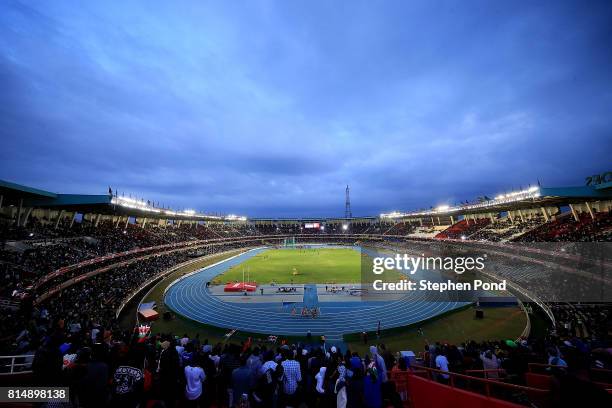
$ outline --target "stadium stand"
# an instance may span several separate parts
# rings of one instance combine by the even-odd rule
[[[436,235],[435,238],[440,239],[465,239],[469,236],[475,233],[482,228],[486,227],[491,221],[487,218],[480,218],[482,219],[470,220],[468,219],[462,220],[452,225],[448,228]]]
[[[521,236],[531,230],[542,225],[545,221],[542,217],[538,216],[526,219],[525,222],[519,219],[512,221],[508,216],[495,221],[481,229],[470,235],[468,238],[474,240],[481,240],[495,242],[503,242],[510,241],[517,237]]]
[[[433,239],[439,233],[448,228],[445,226],[435,226],[420,226],[416,227],[412,233],[408,234],[408,237],[418,239]]]
[[[0,206],[0,306],[1,366],[0,378],[8,381],[11,373],[29,384],[69,386],[75,406],[161,406],[192,405],[195,398],[203,406],[235,406],[245,395],[252,406],[293,405],[299,401],[311,406],[408,406],[417,408],[432,406],[610,406],[612,359],[609,352],[611,304],[540,302],[553,323],[546,336],[454,344],[432,341],[412,358],[378,344],[365,356],[350,350],[288,342],[281,345],[254,342],[209,344],[207,340],[174,333],[155,333],[127,330],[118,324],[118,310],[128,298],[170,269],[193,258],[261,245],[276,245],[289,236],[308,242],[361,242],[404,249],[435,248],[433,244],[451,244],[465,236],[465,243],[487,251],[493,257],[514,256],[520,260],[512,264],[501,263],[490,274],[507,279],[536,299],[555,299],[554,282],[561,273],[591,273],[592,260],[576,257],[570,245],[548,250],[522,247],[515,241],[576,242],[611,241],[611,201],[580,197],[584,204],[573,201],[569,213],[548,210],[562,204],[554,193],[544,206],[527,197],[522,211],[515,202],[491,204],[497,213],[479,203],[473,205],[480,213],[453,223],[457,214],[442,215],[451,222],[440,221],[438,215],[418,213],[391,221],[383,217],[317,220],[324,228],[305,228],[306,220],[236,220],[207,217],[195,218],[189,214],[156,215],[162,210],[139,204],[122,207],[115,197],[68,197],[2,182]],[[542,264],[558,264],[553,273],[542,273]],[[203,387],[188,382],[206,376]],[[575,287],[577,293],[590,288]],[[466,204],[461,211],[473,211]]]
[[[576,221],[571,214],[563,214],[552,221],[542,225],[517,238],[516,241],[529,242],[580,241],[586,242],[589,241],[604,241],[608,239],[612,231],[612,213],[609,211],[601,213],[599,212],[592,216],[588,214],[581,213]]]
[[[383,235],[398,236],[406,236],[410,234],[410,233],[414,231],[414,226],[411,224],[407,222],[398,222],[384,232]]]

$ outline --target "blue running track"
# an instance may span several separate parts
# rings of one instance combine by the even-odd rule
[[[382,329],[403,326],[426,320],[445,312],[464,306],[469,303],[454,301],[435,301],[425,300],[423,295],[415,293],[398,300],[383,302],[377,301],[319,302],[315,285],[304,285],[312,289],[305,290],[303,301],[307,304],[319,305],[322,314],[316,318],[293,316],[277,304],[267,303],[242,304],[233,302],[226,302],[211,294],[205,284],[232,266],[237,265],[268,249],[261,248],[252,250],[185,276],[171,284],[166,290],[164,301],[167,306],[176,313],[192,320],[202,323],[219,327],[255,333],[304,336],[309,329],[313,335],[344,334],[375,330],[380,320]]]

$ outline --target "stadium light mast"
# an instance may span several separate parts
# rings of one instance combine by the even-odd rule
[[[350,192],[349,185],[346,186],[345,195],[345,218],[352,218],[352,215],[350,201]]]

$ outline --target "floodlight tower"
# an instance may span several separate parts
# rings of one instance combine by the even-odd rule
[[[346,186],[345,199],[345,218],[352,218],[352,215],[350,201],[350,192],[349,185]]]

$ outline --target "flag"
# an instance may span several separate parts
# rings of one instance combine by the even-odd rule
[[[242,351],[242,353],[245,353],[251,346],[252,342],[252,338],[250,337],[248,337],[248,339],[244,344]]]
[[[109,185],[108,192],[111,197],[113,195],[112,190],[112,189]]]
[[[145,342],[148,337],[150,336],[151,332],[151,327],[147,325],[139,325],[138,330],[137,328],[138,334],[138,342],[141,343]]]

